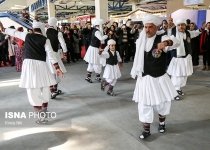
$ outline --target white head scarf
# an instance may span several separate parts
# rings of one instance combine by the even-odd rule
[[[112,39],[110,39],[109,41],[108,39],[107,46],[110,46],[112,43],[112,45],[116,45],[116,41]]]
[[[48,19],[48,23],[49,25],[55,27],[53,28],[57,30],[57,25],[56,27],[57,23],[57,19],[54,17],[52,17]]]
[[[175,22],[176,27],[177,25],[182,23],[187,24],[186,21],[186,19],[180,19]]]
[[[177,55],[177,57],[185,56],[186,55],[185,50],[183,39],[185,38],[183,36],[184,34],[178,31],[178,27],[176,27],[180,24],[184,24],[182,23],[186,24],[186,19],[180,19],[175,22],[176,28],[176,37],[180,42],[180,46],[176,49]]]
[[[102,25],[104,24],[104,20],[102,19],[98,19],[97,21],[96,19],[95,25],[98,25],[99,27],[99,29],[103,37],[103,26]],[[106,41],[101,41],[101,44],[104,44],[105,42]]]
[[[32,26],[34,28],[40,28],[42,32],[42,35],[46,36],[45,29],[45,24],[37,21],[35,20],[34,19]]]
[[[142,31],[139,36],[139,37],[136,42],[136,52],[134,61],[133,66],[131,72],[131,74],[132,78],[136,79],[136,76],[142,77],[142,73],[144,72],[144,53],[146,44],[146,40],[147,38],[145,29],[144,27]],[[144,25],[148,23],[152,23],[157,26],[161,25],[162,22],[160,18],[154,15],[148,15],[143,19],[143,23]]]

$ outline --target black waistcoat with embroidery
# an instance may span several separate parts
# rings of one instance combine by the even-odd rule
[[[163,52],[165,51],[162,52],[160,57],[158,58],[153,57],[152,52],[155,49],[157,49],[157,44],[160,43],[161,43],[161,39],[162,35],[157,35],[155,39],[151,50],[148,52],[145,51],[144,54],[144,73],[141,75],[144,76],[149,75],[156,78],[157,77],[159,77],[165,74],[166,72],[166,68],[165,68],[167,53]]]
[[[191,41],[191,36],[189,32],[188,31],[184,32],[186,33],[186,38],[187,39],[183,40],[185,49],[185,54],[187,55],[180,57],[177,58],[184,58],[189,54],[193,55],[192,54]],[[172,31],[172,36],[173,34],[176,38],[176,28],[173,28]],[[177,57],[177,50],[175,49],[174,48],[175,52],[173,57]]]

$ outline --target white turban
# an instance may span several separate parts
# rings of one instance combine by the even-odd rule
[[[187,24],[186,21],[186,19],[180,19],[175,22],[176,27],[177,25],[182,23]]]
[[[35,20],[34,19],[32,27],[35,28],[40,28],[42,32],[42,35],[46,36],[45,29],[45,24],[37,21]]]
[[[98,19],[100,20],[96,20],[95,25],[99,25],[99,26],[103,24],[104,24],[104,23],[103,19]]]
[[[116,45],[116,41],[112,39],[110,39],[109,41],[108,39],[107,46],[110,46],[112,43],[112,45]]]
[[[179,32],[177,27],[176,28],[176,37],[180,42],[180,46],[176,49],[177,57],[181,57],[186,55],[184,44],[183,39],[183,34]],[[178,26],[178,25],[183,23],[186,24],[186,19],[180,19],[176,21],[175,24],[177,26]]]
[[[98,19],[97,21],[96,19],[95,25],[98,25],[99,27],[99,29],[103,37],[103,26],[102,25],[104,24],[104,20],[102,19]],[[104,44],[106,42],[102,41],[101,40],[101,44]]]
[[[143,20],[143,24],[145,25],[147,23],[152,23],[157,26],[161,25],[162,24],[162,20],[158,17],[154,15],[147,15]]]
[[[52,17],[48,19],[48,23],[49,25],[54,27],[54,29],[57,29],[57,25],[56,27],[57,23],[57,19],[54,17]]]

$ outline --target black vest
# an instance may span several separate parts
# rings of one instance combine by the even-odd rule
[[[191,41],[191,36],[189,32],[188,31],[184,32],[186,33],[186,40],[183,40],[184,44],[185,50],[186,55],[181,57],[178,57],[179,58],[184,58],[189,54],[193,55],[192,54]],[[176,38],[176,28],[173,28],[172,31],[172,36],[173,34]],[[174,51],[174,56],[172,57],[177,57],[177,51],[175,50],[177,49],[172,50]]]
[[[100,30],[96,29],[94,29],[92,33],[91,42],[90,46],[91,45],[93,47],[99,48],[100,46],[100,40],[95,36],[95,32]]]
[[[112,53],[109,49],[108,52],[110,57],[106,60],[106,64],[113,65],[117,65],[118,61],[117,58],[117,54],[115,50],[114,55]]]
[[[144,73],[141,75],[144,76],[149,75],[156,78],[157,77],[159,77],[165,74],[166,72],[166,68],[165,68],[167,53],[163,52],[165,51],[162,52],[160,57],[158,58],[154,58],[152,55],[152,51],[155,49],[157,49],[157,44],[161,42],[161,39],[162,35],[157,35],[155,39],[151,50],[148,52],[145,51],[144,54]]]
[[[46,40],[47,38],[42,35],[38,34],[27,34],[25,39],[25,43],[24,58],[27,59],[31,59],[43,61],[46,61],[46,53],[45,48]]]
[[[47,29],[47,33],[46,31],[47,37],[50,41],[52,48],[54,52],[58,52],[58,43],[59,45],[58,36],[58,31],[52,28],[48,28],[50,29]]]

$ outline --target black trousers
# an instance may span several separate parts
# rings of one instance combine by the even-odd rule
[[[129,48],[128,47],[129,57],[130,60],[130,56],[131,57],[134,59],[135,54],[136,50],[136,46],[134,42],[131,42]]]
[[[10,56],[10,63],[11,65],[15,65],[15,56]]]
[[[210,50],[203,53],[203,65],[206,66],[208,66],[206,65],[210,66]]]
[[[73,47],[71,48],[67,48],[68,52],[67,50],[67,62],[70,62],[70,57],[73,62],[75,58],[75,55]]]
[[[123,43],[123,42],[119,45],[120,47],[120,54],[122,61],[123,59],[124,53],[125,55],[124,61],[129,61],[129,57],[128,48],[128,43]]]
[[[5,65],[8,60],[8,54],[7,56],[8,52],[5,51],[7,50],[3,47],[0,47],[0,62],[1,64],[2,60]]]
[[[87,52],[89,45],[90,47],[90,41],[86,41],[85,47]]]

